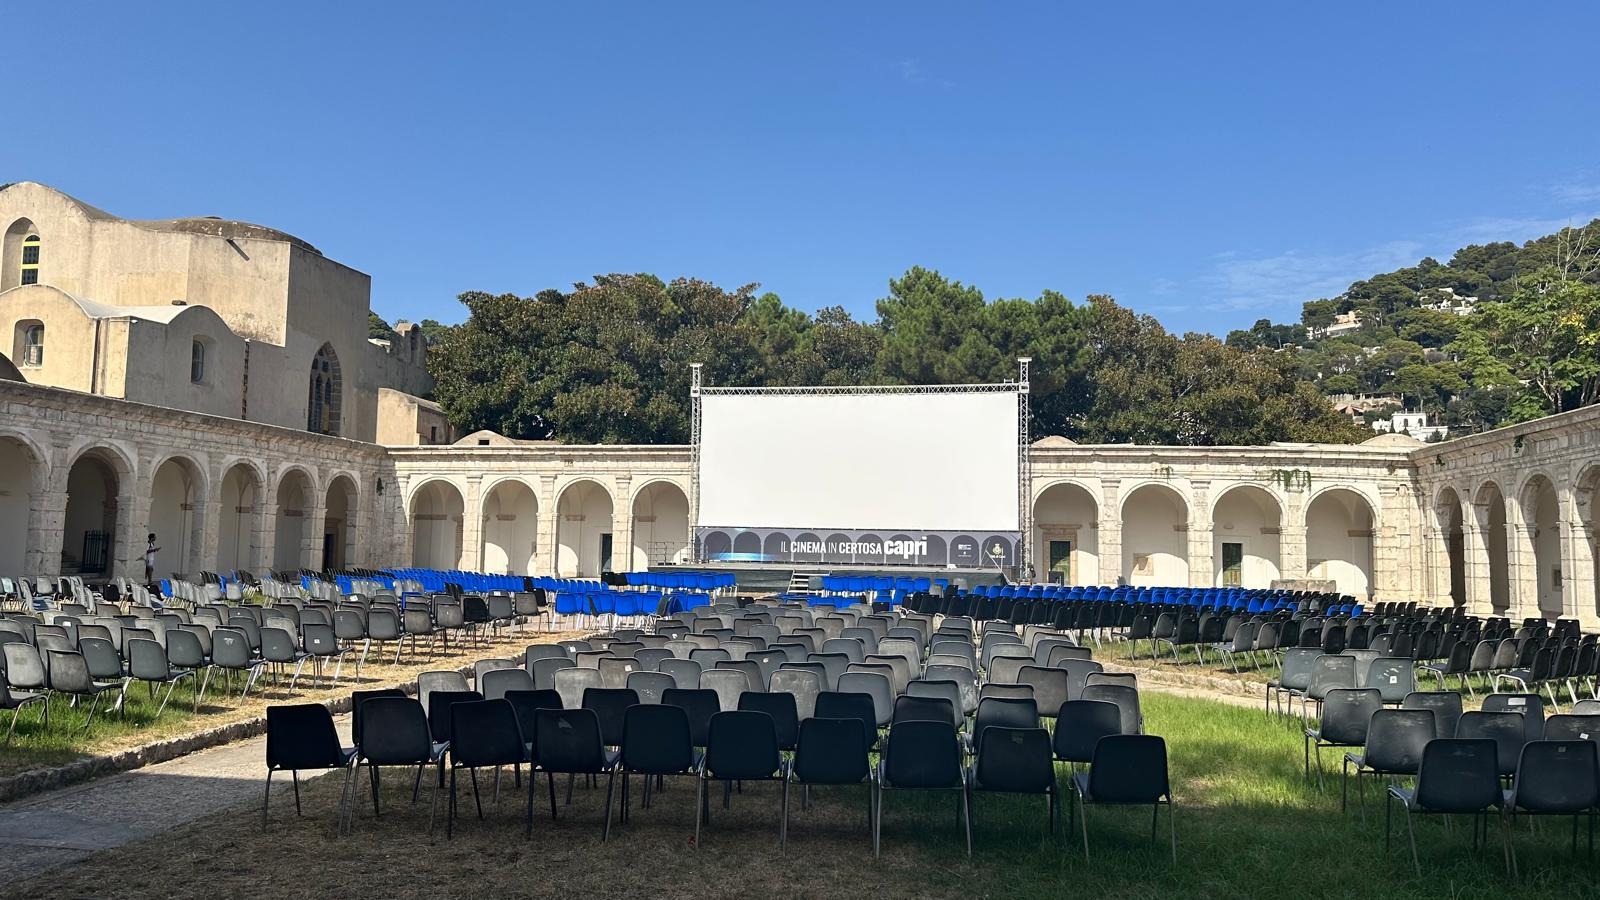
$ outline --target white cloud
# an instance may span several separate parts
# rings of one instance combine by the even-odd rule
[[[926,72],[919,61],[913,58],[899,60],[898,67],[901,78],[907,84],[920,86],[929,85],[947,89],[953,86],[953,82],[943,78],[933,76]]]
[[[1352,282],[1371,275],[1414,263],[1422,255],[1422,244],[1415,241],[1392,241],[1354,252],[1334,253],[1292,249],[1265,256],[1252,256],[1236,251],[1219,254],[1211,272],[1199,279],[1201,289],[1211,305],[1230,310],[1297,311],[1299,304],[1307,300],[1334,296],[1344,291]]]

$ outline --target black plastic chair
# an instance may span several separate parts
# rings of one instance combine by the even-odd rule
[[[360,737],[356,762],[348,771],[347,779],[354,779],[362,764],[367,764],[375,818],[380,814],[380,768],[384,766],[416,766],[417,772],[413,792],[414,803],[420,790],[421,773],[429,766],[442,766],[449,744],[433,740],[428,719],[419,702],[411,698],[382,696],[365,699],[361,704]],[[345,834],[351,831],[354,812],[353,793],[347,791],[344,810]],[[437,802],[442,784],[436,784],[431,794],[428,835],[432,836]]]
[[[972,853],[971,805],[970,792],[958,737],[947,716],[942,715],[935,718],[901,721],[892,726],[878,768],[879,800],[873,822],[874,856],[880,853],[885,792],[893,790],[934,790],[959,792],[969,859]]]
[[[672,689],[663,692],[661,704],[681,707],[688,716],[693,747],[704,749],[709,739],[710,719],[720,711],[720,701],[715,691],[708,689]]]
[[[1522,749],[1527,742],[1525,721],[1520,713],[1505,711],[1480,711],[1464,713],[1457,726],[1457,737],[1463,739],[1479,739],[1493,741],[1497,748],[1497,770],[1502,777],[1510,777],[1515,773]]]
[[[652,806],[652,786],[658,778],[669,776],[697,776],[698,757],[692,739],[688,712],[680,706],[664,704],[641,704],[629,708],[625,714],[619,771],[623,779],[621,820],[626,823],[630,817],[629,788],[630,776],[636,774],[644,776],[641,810]],[[609,820],[611,812],[609,805],[606,813]]]
[[[1090,700],[1071,700],[1062,704],[1058,710],[1052,744],[1053,754],[1057,760],[1072,763],[1075,770],[1078,763],[1091,763],[1096,745],[1101,738],[1121,733],[1121,711],[1113,702]]]
[[[1385,850],[1389,848],[1393,800],[1400,801],[1406,813],[1407,831],[1415,869],[1420,877],[1421,871],[1411,814],[1466,814],[1474,816],[1473,842],[1476,849],[1481,823],[1486,812],[1500,813],[1504,800],[1500,786],[1496,747],[1494,741],[1457,738],[1432,740],[1425,748],[1414,789],[1390,784],[1386,795]],[[1495,815],[1499,822],[1507,870],[1511,872],[1510,841],[1505,816]]]
[[[1118,684],[1091,684],[1086,685],[1077,699],[1112,702],[1120,708],[1122,719],[1122,733],[1126,735],[1137,735],[1143,732],[1142,710],[1137,689],[1126,685]]]
[[[1546,740],[1529,742],[1523,748],[1512,789],[1506,794],[1505,811],[1512,818],[1507,832],[1513,835],[1516,815],[1572,815],[1572,851],[1576,853],[1578,819],[1586,814],[1588,819],[1588,850],[1592,855],[1594,846],[1594,811],[1600,804],[1600,758],[1595,741],[1586,739],[1573,740]],[[1513,876],[1518,869],[1514,842],[1508,839]]]
[[[741,695],[738,709],[746,711],[764,712],[772,718],[780,751],[794,751],[798,745],[800,724],[795,696],[785,693],[747,692]]]
[[[298,772],[302,770],[322,770],[347,769],[353,762],[357,753],[356,748],[346,748],[340,744],[332,716],[328,708],[320,704],[287,705],[267,708],[266,766],[267,772],[262,812],[262,827],[267,825],[272,775],[279,771],[291,771],[297,816],[301,814]],[[339,810],[343,809],[346,797],[341,793]],[[343,788],[349,790],[348,778]]]
[[[591,708],[574,709],[540,709],[535,712],[534,757],[537,767],[547,775],[549,801],[552,820],[557,817],[554,778],[556,774],[609,775],[606,802],[610,804],[615,785],[615,769],[621,754],[605,749],[599,716]],[[609,817],[602,830],[602,841],[609,838]],[[531,804],[535,785],[530,783],[529,791]]]
[[[858,724],[858,717],[838,718],[813,717],[800,722],[798,746],[790,765],[790,781],[802,787],[802,809],[807,807],[809,785],[858,785],[866,782],[868,789],[868,818],[869,830],[878,801],[878,788],[868,756],[868,743]],[[783,828],[787,832],[787,820]]]
[[[966,746],[969,752],[977,752],[985,730],[990,727],[1005,727],[1017,729],[1031,729],[1040,727],[1040,719],[1037,705],[1033,699],[1004,699],[990,697],[980,701],[971,730],[967,736]]]
[[[1401,704],[1401,709],[1429,709],[1435,713],[1435,738],[1452,738],[1456,736],[1456,730],[1463,711],[1461,695],[1455,691],[1437,691],[1435,692],[1412,692],[1405,697]]]
[[[520,784],[520,765],[529,760],[527,745],[522,735],[515,709],[503,699],[451,703],[449,707],[452,722],[451,735],[449,800],[447,818],[447,838],[452,837],[457,801],[457,771],[463,768],[469,770],[478,819],[484,818],[477,775],[478,768],[496,767],[495,796],[498,800],[498,767],[512,765]],[[533,797],[535,793],[530,785],[524,836],[531,836]]]
[[[599,719],[603,743],[608,747],[621,747],[626,710],[640,703],[637,692],[626,688],[587,688],[582,694],[582,708],[594,710]]]
[[[194,671],[173,668],[169,663],[166,653],[156,641],[139,639],[130,641],[125,649],[129,658],[129,674],[131,679],[145,682],[149,688],[151,699],[155,697],[156,685],[167,684],[167,690],[155,714],[159,718],[180,681],[186,678],[191,679],[192,685],[198,692],[198,682],[194,680]]]
[[[1345,753],[1343,768],[1344,785],[1341,796],[1347,799],[1347,785],[1352,765],[1355,772],[1361,811],[1365,815],[1364,776],[1415,776],[1426,745],[1437,737],[1434,711],[1426,709],[1397,709],[1385,708],[1373,712],[1369,723],[1365,745],[1361,753]]]
[[[1057,830],[1059,818],[1058,790],[1053,766],[1051,737],[1048,731],[1040,727],[1014,728],[1001,725],[990,725],[979,732],[977,755],[969,773],[968,781],[972,792],[1029,794],[1046,796],[1047,830],[1052,836]]]
[[[788,767],[779,750],[777,732],[771,717],[762,711],[735,710],[720,712],[711,718],[707,748],[700,769],[699,798],[696,817],[695,846],[699,848],[701,824],[709,818],[709,781],[724,781],[724,808],[728,805],[732,781],[780,781],[783,785],[779,827],[780,847],[786,845]]]
[[[879,741],[878,721],[875,703],[870,695],[860,693],[823,691],[818,694],[815,705],[815,718],[852,719],[861,723],[869,751],[877,748]]]
[[[1072,782],[1077,800],[1077,813],[1081,816],[1085,858],[1089,857],[1088,827],[1086,809],[1088,805],[1152,805],[1152,841],[1155,841],[1160,805],[1168,806],[1171,850],[1176,864],[1176,833],[1173,803],[1168,774],[1165,740],[1155,735],[1125,734],[1104,737],[1098,742],[1088,773],[1073,774]]]
[[[1304,753],[1304,775],[1309,780],[1314,749],[1319,790],[1324,782],[1320,750],[1324,747],[1359,747],[1365,744],[1371,715],[1383,707],[1381,693],[1374,689],[1339,688],[1327,691],[1321,710],[1321,718],[1317,728],[1306,728],[1303,733]]]

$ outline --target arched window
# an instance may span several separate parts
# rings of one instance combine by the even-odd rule
[[[206,346],[203,340],[197,338],[192,341],[191,356],[191,382],[197,384],[204,383],[206,375]]]
[[[39,270],[41,247],[41,239],[38,234],[28,236],[22,241],[20,276],[20,285],[30,285],[39,283]]]
[[[320,434],[339,435],[341,419],[342,375],[337,356],[330,345],[324,344],[312,360],[309,385],[307,431]]]
[[[16,341],[14,351],[16,362],[23,367],[37,367],[42,366],[44,347],[45,325],[37,320],[23,320],[16,325]]]

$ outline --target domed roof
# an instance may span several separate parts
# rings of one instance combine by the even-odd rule
[[[1075,441],[1060,435],[1051,435],[1039,439],[1033,443],[1033,447],[1039,449],[1052,449],[1072,447],[1078,445]]]
[[[1361,443],[1362,446],[1369,446],[1381,448],[1400,449],[1413,449],[1425,446],[1424,442],[1404,433],[1382,433]]]
[[[223,219],[214,216],[185,217],[170,219],[142,220],[127,220],[86,203],[52,187],[35,182],[0,183],[0,192],[13,187],[36,187],[61,196],[74,205],[86,218],[96,221],[121,221],[146,230],[208,235],[230,240],[245,239],[284,241],[321,256],[320,251],[308,242],[280,230],[243,221]]]

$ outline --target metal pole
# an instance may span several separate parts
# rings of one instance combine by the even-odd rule
[[[700,473],[702,363],[690,363],[691,375],[690,393],[691,397],[691,495],[690,499],[691,511],[690,532],[693,549],[693,557],[696,564],[704,562],[698,533],[699,521],[699,495]]]
[[[1021,535],[1018,546],[1017,570],[1022,581],[1032,581],[1034,574],[1032,557],[1031,470],[1031,446],[1030,371],[1031,357],[1019,357],[1018,398],[1018,498]]]

